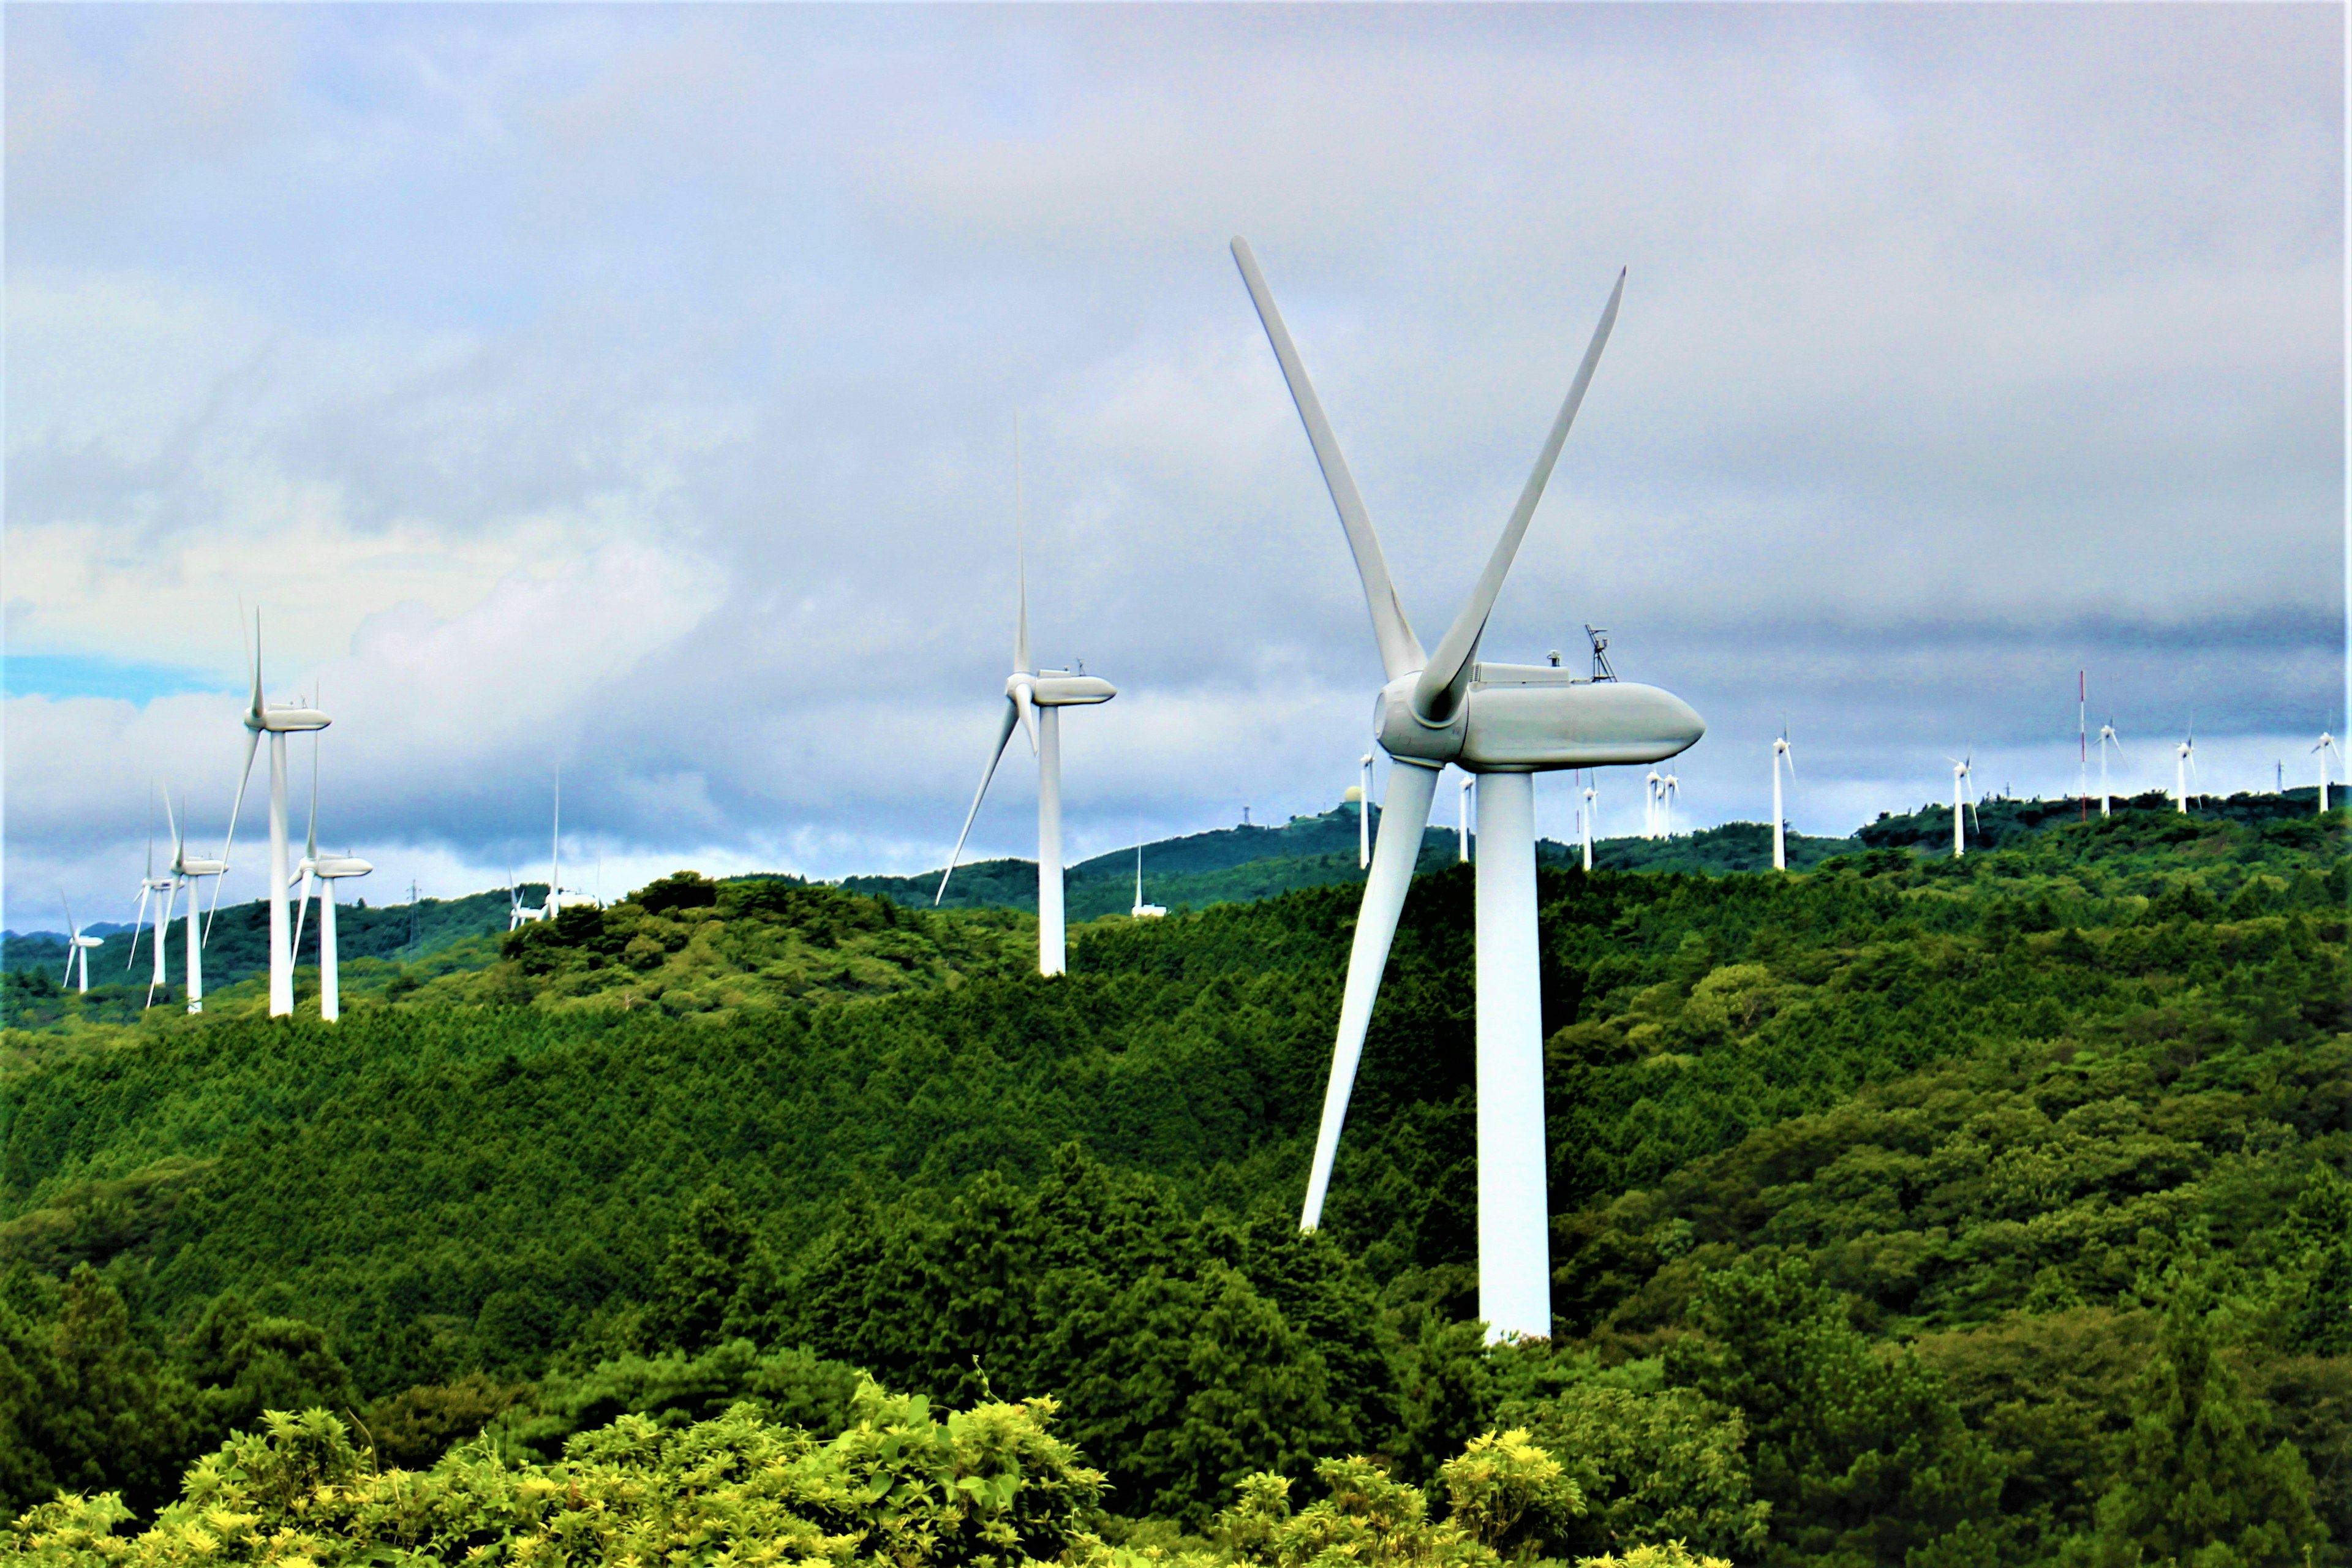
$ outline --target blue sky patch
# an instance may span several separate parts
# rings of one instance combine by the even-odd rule
[[[100,656],[70,654],[9,654],[0,664],[5,672],[5,688],[7,697],[42,696],[54,699],[85,697],[116,699],[143,704],[158,697],[226,689],[217,678],[201,670],[173,666],[122,661]]]

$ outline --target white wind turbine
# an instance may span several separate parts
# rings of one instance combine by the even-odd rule
[[[1475,775],[1465,774],[1458,788],[1457,863],[1467,864],[1471,862],[1471,825],[1472,797],[1475,780]]]
[[[2116,731],[2110,721],[2104,723],[2098,736],[2101,763],[2101,809],[2103,819],[2111,814],[2111,795],[2107,765],[2108,749],[2111,745],[2118,761],[2122,760],[2124,753]]]
[[[320,976],[320,1016],[323,1021],[338,1021],[340,1014],[339,967],[334,884],[337,880],[368,875],[374,869],[370,862],[350,856],[321,856],[318,850],[319,755],[314,738],[314,776],[305,855],[300,866],[301,900],[297,917],[295,944],[298,949],[314,880],[318,883],[320,912],[319,941]]]
[[[1360,759],[1361,779],[1356,792],[1359,806],[1360,869],[1368,869],[1370,863],[1370,835],[1369,814],[1373,784],[1373,755],[1366,752]]]
[[[170,916],[169,908],[170,895],[176,887],[176,879],[169,875],[159,878],[154,872],[152,816],[154,797],[152,784],[145,876],[142,879],[138,913],[134,916],[132,939],[125,968],[126,974],[135,966],[138,945],[152,901],[155,912],[152,930],[152,978],[144,1005],[152,1005],[154,992],[166,983],[165,934]]]
[[[2177,811],[2181,815],[2189,812],[2189,781],[2195,771],[2192,733],[2177,746],[2176,752],[2176,791]]]
[[[81,927],[75,922],[71,914],[69,900],[60,888],[60,897],[65,908],[68,934],[68,954],[64,980],[65,984],[73,985],[79,962],[79,993],[86,994],[89,986],[89,952],[102,947],[102,939],[84,935]]]
[[[2318,759],[2318,811],[2324,815],[2329,808],[2329,781],[2328,760],[2332,753],[2340,761],[2341,755],[2332,732],[2323,731],[2318,742],[2312,750]]]
[[[1660,837],[1670,840],[1673,837],[1672,812],[1679,789],[1678,777],[1669,773],[1661,779],[1659,794],[1660,806]]]
[[[1786,765],[1790,780],[1793,784],[1794,768],[1793,756],[1785,725],[1782,735],[1773,744],[1773,829],[1772,833],[1773,866],[1776,870],[1786,871],[1785,814],[1783,800],[1782,766]]]
[[[1965,856],[1965,842],[1963,805],[1973,814],[1975,807],[1972,783],[1972,758],[1948,759],[1953,764],[1953,856],[1956,860]]]
[[[173,857],[171,868],[178,887],[185,889],[187,900],[184,929],[186,980],[186,1012],[199,1015],[203,1010],[202,940],[199,924],[200,882],[203,878],[223,876],[229,868],[226,859],[193,857],[188,853],[179,815],[186,815],[184,796],[179,813],[173,815],[167,786],[163,799],[173,842]],[[170,903],[167,897],[166,918],[168,921]]]
[[[1645,776],[1645,801],[1643,838],[1655,840],[1659,836],[1659,805],[1663,786],[1663,776],[1653,768]]]
[[[1443,768],[1449,762],[1479,777],[1479,848],[1475,862],[1477,1140],[1480,1310],[1492,1337],[1549,1336],[1551,1329],[1538,939],[1536,914],[1532,774],[1538,772],[1658,761],[1685,749],[1704,733],[1703,721],[1682,700],[1656,688],[1571,675],[1555,667],[1485,664],[1476,658],[1486,625],[1591,380],[1622,300],[1622,275],[1514,510],[1469,598],[1433,653],[1425,653],[1408,622],[1369,517],[1306,371],[1246,242],[1236,237],[1231,247],[1307,434],[1355,560],[1385,673],[1377,705],[1379,742],[1395,762],[1351,950],[1330,1074],[1300,1223],[1318,1226],[1363,1041]]]
[[[322,712],[304,705],[268,705],[264,698],[260,615],[256,612],[251,663],[252,685],[249,708],[243,720],[249,735],[222,858],[231,847],[256,751],[262,734],[270,739],[269,860],[268,875],[269,963],[268,1012],[271,1016],[291,1016],[293,1005],[291,934],[287,896],[291,882],[288,856],[286,736],[289,733],[321,731],[332,721]],[[207,938],[211,915],[208,911],[205,930]],[[213,912],[216,912],[217,887]]]
[[[1031,655],[1025,598],[1025,551],[1017,420],[1015,425],[1015,467],[1017,611],[1013,668],[1003,685],[1006,703],[997,740],[935,896],[935,908],[941,900],[989,784],[1016,725],[1024,730],[1039,763],[1038,861],[1039,972],[1048,976],[1063,973],[1066,964],[1061,829],[1061,763],[1058,711],[1064,707],[1100,704],[1116,697],[1116,688],[1102,679],[1059,669],[1038,669]]]

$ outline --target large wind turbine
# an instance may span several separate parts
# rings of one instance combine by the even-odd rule
[[[1786,871],[1785,817],[1783,802],[1782,766],[1785,762],[1790,782],[1793,782],[1794,763],[1789,738],[1784,725],[1783,734],[1773,742],[1773,866],[1776,870]]]
[[[1953,764],[1953,856],[1956,860],[1965,856],[1965,839],[1963,812],[1964,802],[1969,810],[1973,811],[1975,805],[1972,785],[1972,757],[1961,759],[1948,759]]]
[[[318,850],[319,755],[314,738],[312,791],[305,854],[300,865],[301,900],[297,918],[295,942],[297,949],[315,879],[319,886],[320,914],[319,942],[320,971],[320,1019],[331,1022],[339,1020],[339,960],[336,927],[334,881],[370,874],[373,868],[370,862],[349,856],[321,856]]]
[[[1333,1061],[1300,1222],[1311,1230],[1318,1222],[1368,1024],[1429,817],[1439,772],[1449,762],[1479,777],[1478,853],[1475,858],[1477,1143],[1481,1315],[1494,1338],[1551,1333],[1539,963],[1535,891],[1533,773],[1541,771],[1654,762],[1687,749],[1704,731],[1703,721],[1682,700],[1656,688],[1571,675],[1557,667],[1486,664],[1477,658],[1486,625],[1587,389],[1618,310],[1624,280],[1622,272],[1533,469],[1471,595],[1433,655],[1412,630],[1355,482],[1249,246],[1237,237],[1231,247],[1306,429],[1355,561],[1384,670],[1377,708],[1379,743],[1394,760],[1345,983]]]
[[[264,700],[261,623],[257,609],[255,619],[250,704],[243,721],[249,737],[224,849],[225,861],[231,847],[256,750],[262,734],[270,737],[269,858],[268,879],[269,922],[268,1016],[290,1016],[293,1009],[291,933],[287,896],[291,883],[288,856],[286,736],[289,733],[321,731],[332,721],[322,711],[299,705],[269,705]]]
[[[199,923],[200,879],[224,875],[228,868],[226,858],[202,858],[188,854],[182,825],[177,821],[177,815],[186,815],[186,804],[184,796],[179,814],[173,814],[168,786],[164,794],[164,803],[174,847],[171,868],[178,885],[185,889],[187,900],[185,921],[186,1012],[198,1015],[203,1011],[202,944]]]
[[[2329,808],[2329,782],[2328,761],[2330,753],[2341,757],[2332,732],[2324,731],[2312,750],[2318,759],[2318,811],[2324,815]]]
[[[2099,734],[2101,763],[2101,804],[2103,819],[2111,815],[2111,795],[2107,768],[2108,749],[2111,744],[2118,760],[2122,759],[2123,752],[2117,733],[2111,721],[2104,723]]]
[[[940,900],[994,773],[1016,725],[1024,730],[1039,763],[1038,844],[1039,972],[1047,976],[1062,973],[1066,966],[1061,828],[1061,763],[1058,711],[1064,707],[1100,704],[1117,696],[1116,688],[1102,679],[1059,669],[1038,669],[1031,655],[1025,598],[1025,543],[1024,539],[1017,422],[1015,446],[1017,616],[1012,671],[1004,684],[1006,704],[997,739],[935,897],[935,908]]]
[[[2193,733],[2178,745],[2176,752],[2176,798],[2178,814],[2187,814],[2189,810],[2189,780],[2195,768],[2193,754]]]

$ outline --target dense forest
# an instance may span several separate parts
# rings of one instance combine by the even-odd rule
[[[2346,967],[2347,813],[2315,816],[2308,791],[2176,812],[2154,798],[2085,822],[2074,802],[1989,802],[1979,847],[1951,861],[1948,811],[1885,816],[1770,875],[1762,826],[1611,845],[1589,877],[1547,844],[1541,882],[1555,1337],[1486,1349],[1475,1310],[1471,874],[1433,832],[1375,1017],[1322,1231],[1295,1229],[1356,901],[1352,811],[1146,849],[1150,895],[1191,912],[1075,924],[1069,975],[1034,975],[1034,921],[1015,901],[931,911],[928,887],[667,877],[604,910],[358,960],[342,1023],[266,1020],[234,985],[205,1017],[58,994],[49,971],[11,972],[0,1083],[0,1488],[28,1551],[177,1553],[202,1491],[286,1464],[432,1470],[451,1496],[653,1479],[721,1450],[809,1540],[883,1530],[809,1502],[891,1432],[986,1430],[1044,1468],[1058,1524],[1031,1540],[936,1437],[931,1555],[1305,1563],[1324,1550],[1396,1562],[1596,1558],[1670,1542],[1744,1565],[2352,1563],[2352,984]],[[1526,1493],[1502,1527],[1478,1486]],[[1097,879],[1132,897],[1132,852]]]

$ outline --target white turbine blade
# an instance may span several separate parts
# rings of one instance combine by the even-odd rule
[[[300,892],[297,913],[297,922],[289,952],[290,963],[298,957],[307,913],[307,907],[311,896],[314,875],[314,862],[306,859],[299,879]]]
[[[315,861],[317,858],[317,826],[319,800],[320,768],[318,734],[314,731],[312,742],[313,760],[313,776],[305,852],[306,859]]]
[[[60,898],[64,908],[68,931],[68,956],[64,983],[68,987],[72,984],[74,961],[80,951],[77,940],[79,933],[71,914],[69,899],[60,886]]]
[[[142,880],[138,910],[134,916],[133,930],[133,938],[125,967],[126,973],[135,965],[140,937],[143,930],[145,916],[152,891],[146,881]],[[152,870],[152,855],[151,851],[151,874]]]
[[[1302,1231],[1318,1228],[1365,1037],[1401,913],[1406,899],[1433,800],[1438,769],[1401,762],[1391,769],[1375,848],[1353,939],[1332,1062],[1301,1219]]]
[[[1414,706],[1423,716],[1435,721],[1450,715],[1460,694],[1456,689],[1476,648],[1486,625],[1583,399],[1619,311],[1626,275],[1622,269],[1597,325],[1574,381],[1540,451],[1520,497],[1471,595],[1421,675],[1414,692]]]
[[[164,934],[170,928],[180,879],[175,876],[168,891],[158,927],[157,942],[164,942]],[[156,984],[152,977],[143,1006],[152,1006]]]
[[[1231,249],[1293,397],[1347,537],[1365,595],[1386,677],[1391,680],[1423,668],[1427,658],[1400,602],[1377,535],[1306,370],[1246,240],[1235,236]]]
[[[208,944],[209,930],[216,912],[221,891],[226,883],[226,868],[228,865],[243,795],[247,787],[260,733],[259,730],[248,730],[247,745],[221,858],[225,871],[215,883],[215,896],[206,912],[199,946]]]
[[[1008,698],[1006,711],[989,761],[935,897],[935,908],[940,903],[986,791],[1008,742],[1016,721],[1014,703]]]
[[[1025,733],[1034,755],[1039,754],[1040,739],[1032,689],[1024,683],[1017,688],[1010,700],[1017,714],[1018,721]]]

